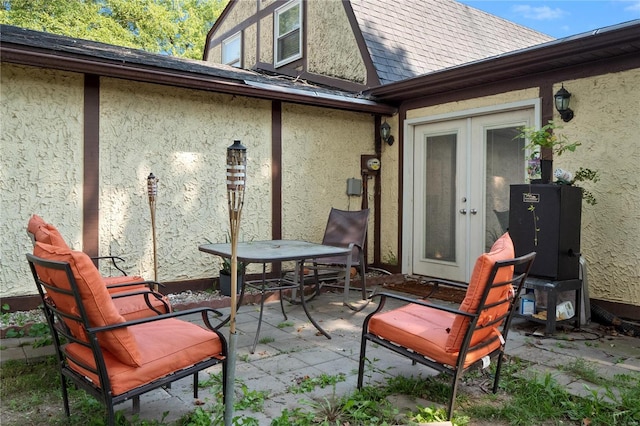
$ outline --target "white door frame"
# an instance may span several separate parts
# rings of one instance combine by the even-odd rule
[[[414,191],[414,161],[413,154],[415,147],[415,134],[414,130],[416,126],[438,122],[498,113],[524,109],[534,108],[534,121],[536,129],[541,126],[541,98],[534,98],[525,100],[483,107],[475,108],[428,116],[414,118],[405,120],[403,124],[403,201],[402,234],[401,242],[402,246],[401,273],[406,274],[413,274],[413,247],[414,201],[413,197]],[[467,255],[467,262],[473,261]],[[466,265],[469,271],[471,265]]]

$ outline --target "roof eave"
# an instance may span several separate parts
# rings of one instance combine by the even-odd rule
[[[360,99],[351,99],[347,97],[321,97],[313,92],[307,94],[299,90],[273,90],[269,88],[252,86],[245,83],[245,80],[237,80],[198,73],[127,62],[117,61],[85,55],[57,51],[7,42],[3,42],[0,46],[0,58],[3,62],[82,73],[93,74],[101,76],[126,79],[136,81],[168,85],[179,87],[286,102],[359,112],[387,115],[391,115],[397,111],[396,107],[372,101],[364,102]]]
[[[377,87],[364,92],[380,101],[397,102],[441,93],[450,89],[451,85],[455,85],[456,90],[504,80],[517,74],[524,75],[587,62],[590,60],[583,54],[601,52],[601,59],[614,50],[624,46],[632,46],[633,50],[640,51],[640,20],[637,20],[599,30],[545,43],[539,45],[435,72],[406,80]],[[610,57],[618,54],[610,53]]]

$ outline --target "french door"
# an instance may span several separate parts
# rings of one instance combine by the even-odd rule
[[[411,270],[416,274],[461,281],[468,281],[476,258],[482,253],[489,250],[494,241],[508,228],[509,186],[516,183],[524,183],[526,172],[526,156],[523,139],[517,137],[522,126],[534,126],[534,109],[527,109],[448,120],[413,126],[413,162],[412,261]]]

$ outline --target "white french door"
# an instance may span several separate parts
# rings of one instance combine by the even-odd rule
[[[413,126],[413,198],[411,229],[411,270],[416,274],[468,282],[475,259],[489,248],[508,227],[509,185],[525,181],[526,163],[523,139],[517,137],[521,126],[534,126],[534,108],[467,117]]]

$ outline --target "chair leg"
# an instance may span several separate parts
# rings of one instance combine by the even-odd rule
[[[462,373],[461,369],[458,369],[453,376],[452,386],[450,400],[448,406],[448,420],[451,421],[453,414],[453,410],[457,393],[457,387],[459,383]]]
[[[134,396],[132,399],[132,411],[134,414],[138,414],[140,410],[140,397],[138,396]]]
[[[494,394],[497,392],[500,378],[501,368],[503,360],[504,354],[501,352],[498,356],[496,367],[496,369],[492,391]]]
[[[106,401],[107,409],[107,425],[110,426],[115,426],[115,414],[113,405],[113,401],[109,397]]]
[[[193,395],[194,399],[197,399],[198,397],[198,391],[199,383],[198,376],[198,372],[197,372],[193,374]]]
[[[366,338],[363,333],[361,341],[361,345],[359,359],[359,363],[357,383],[357,389],[361,389],[363,385],[363,381],[364,367],[366,356]]]
[[[363,300],[367,299],[366,284],[366,269],[364,256],[364,252],[362,250],[360,253],[360,266],[361,282],[362,298]]]
[[[67,386],[67,382],[66,378],[64,374],[60,373],[61,377],[61,387],[64,405],[65,413],[67,417],[70,417],[70,411],[68,395]]]

